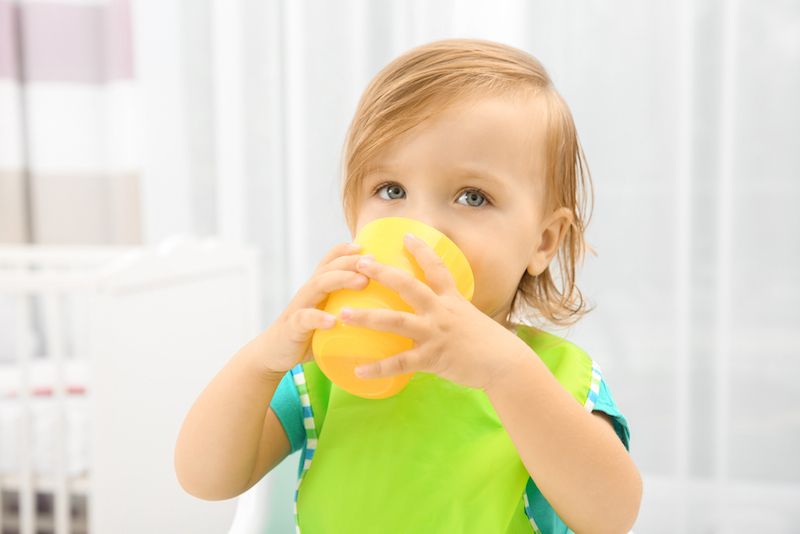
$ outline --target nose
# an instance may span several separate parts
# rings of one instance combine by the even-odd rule
[[[446,221],[446,217],[436,214],[432,214],[432,210],[409,210],[401,215],[421,222],[436,229],[448,237],[449,239],[454,240],[454,237],[450,231],[448,222]]]

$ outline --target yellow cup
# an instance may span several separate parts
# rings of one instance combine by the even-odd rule
[[[338,322],[333,328],[315,330],[312,339],[312,352],[319,367],[331,381],[349,393],[366,398],[385,398],[402,391],[414,373],[389,377],[361,379],[354,374],[355,367],[388,357],[413,347],[413,340],[397,334]],[[359,231],[354,242],[363,245],[359,254],[371,254],[378,262],[403,269],[425,283],[424,273],[412,254],[404,246],[403,237],[409,231],[428,244],[441,258],[453,276],[459,291],[467,300],[471,300],[474,292],[474,277],[466,256],[449,238],[436,229],[418,220],[402,217],[386,217],[371,221]],[[331,292],[322,310],[337,316],[342,307],[361,308],[384,308],[414,313],[413,308],[403,301],[397,292],[371,279],[367,286],[360,290],[342,289]]]

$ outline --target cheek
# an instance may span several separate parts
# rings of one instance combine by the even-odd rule
[[[474,258],[468,258],[473,272],[475,286],[471,302],[475,306],[479,309],[484,312],[491,308],[496,288],[496,278],[494,274],[491,270],[492,268],[491,263],[484,260],[479,257]]]
[[[460,232],[455,237],[451,236],[450,237],[464,254],[469,262],[473,272],[476,276],[490,268],[493,263],[492,259],[499,251],[492,241],[493,232],[486,232],[481,229],[471,227],[470,231]],[[461,230],[461,228],[457,228],[456,231]]]
[[[486,271],[490,268],[490,264],[487,260],[484,252],[483,256],[480,252],[471,250],[465,250],[464,248],[460,247],[466,256],[471,268],[475,281],[475,285],[476,291],[486,283],[486,279],[491,279],[491,274]]]
[[[512,265],[518,264],[521,260],[517,258],[512,258],[509,251],[491,247],[481,246],[483,247],[466,250],[462,248],[470,264],[475,280],[475,295],[479,298],[485,298],[487,293],[501,294],[514,288],[519,280],[514,280],[514,274]],[[475,303],[475,296],[472,301]],[[500,259],[505,257],[505,261]]]
[[[375,212],[370,199],[362,197],[357,197],[352,199],[349,215],[351,216],[350,220],[353,226],[353,236],[355,236],[362,227],[369,222],[378,217],[371,212]]]
[[[368,205],[361,204],[358,209],[355,213],[353,217],[353,221],[355,229],[354,237],[358,233],[363,226],[380,216],[372,211]]]

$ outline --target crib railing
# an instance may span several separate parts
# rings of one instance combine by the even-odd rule
[[[85,331],[72,330],[67,322],[63,307],[65,300],[88,299],[103,269],[112,261],[134,250],[128,247],[77,247],[5,246],[0,249],[0,304],[5,307],[5,323],[1,324],[3,347],[0,363],[4,378],[2,444],[3,471],[0,475],[0,525],[3,532],[37,533],[50,532],[59,534],[87,532],[86,496],[88,469],[78,465],[71,475],[67,465],[67,447],[71,440],[89,439],[85,432],[73,437],[78,428],[68,428],[67,399],[72,396],[85,400],[89,387],[84,379],[68,384],[65,375],[67,357],[73,361],[73,366],[86,363]],[[49,369],[49,377],[33,377],[33,370],[38,362],[40,369]],[[39,469],[34,469],[34,455],[37,451]],[[86,412],[86,407],[79,404],[73,410]]]
[[[91,449],[113,441],[102,436],[109,420],[97,424],[98,414],[108,413],[107,398],[97,398],[95,384],[101,379],[105,397],[115,387],[108,382],[124,382],[124,377],[110,372],[102,363],[114,341],[106,335],[113,322],[114,296],[146,294],[155,303],[159,294],[182,284],[195,284],[214,279],[237,280],[234,287],[242,289],[243,298],[236,302],[243,324],[241,342],[257,328],[255,252],[219,243],[178,238],[155,247],[0,246],[0,534],[76,534],[107,531],[108,526],[122,520],[121,513],[114,515],[106,499],[105,515],[91,508],[107,498],[103,493],[114,480],[108,460],[98,466],[97,457],[110,458],[113,454]],[[165,404],[170,399],[151,399],[152,405]],[[178,496],[173,487],[160,491]],[[98,486],[97,475],[102,475],[102,487]],[[160,492],[154,481],[153,496]],[[120,486],[131,483],[120,479]]]

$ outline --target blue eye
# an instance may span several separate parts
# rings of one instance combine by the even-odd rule
[[[385,183],[377,187],[373,194],[379,192],[386,187],[390,187],[386,191],[392,190],[396,191],[398,189],[403,190],[398,184],[390,183]],[[399,197],[392,197],[390,192],[389,195],[391,197],[384,200],[393,200]],[[385,198],[382,195],[381,198]]]
[[[395,200],[404,197],[405,194],[402,186],[393,182],[386,182],[376,187],[371,194],[378,194],[379,197],[385,200]],[[462,191],[458,200],[466,196],[467,200],[467,205],[473,207],[478,208],[486,206],[492,203],[484,192],[476,188],[470,188]],[[379,194],[385,189],[388,197]],[[477,201],[477,203],[471,203]]]
[[[467,201],[469,206],[476,207],[481,207],[489,202],[485,195],[478,189],[466,189],[458,199],[464,198],[466,194]],[[468,202],[471,200],[475,200],[476,196],[480,199],[483,199],[483,202],[476,204],[472,204]]]

